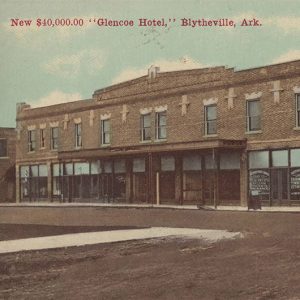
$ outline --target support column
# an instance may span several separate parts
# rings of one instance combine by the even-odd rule
[[[47,200],[52,202],[52,177],[51,162],[47,162],[47,174],[48,172],[47,183],[48,198],[49,199]]]
[[[175,202],[176,200],[177,204],[181,204],[183,203],[182,191],[182,157],[178,155],[176,155],[175,158]]]
[[[248,169],[247,154],[246,150],[241,153],[240,168],[240,205],[246,207],[248,204]]]
[[[125,196],[127,204],[132,202],[133,189],[132,178],[132,160],[131,158],[127,160],[126,161],[126,189]]]
[[[17,163],[15,167],[17,169],[15,170],[16,176],[15,180],[16,185],[16,203],[20,203],[20,176],[20,168],[18,164]]]

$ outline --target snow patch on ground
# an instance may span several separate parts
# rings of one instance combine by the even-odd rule
[[[0,242],[0,253],[10,253],[24,251],[49,249],[96,244],[117,242],[135,240],[166,237],[180,237],[198,239],[202,239],[210,242],[214,242],[226,239],[242,238],[242,234],[238,232],[229,232],[225,230],[210,230],[187,228],[152,227],[151,228],[107,231],[68,234],[53,236],[31,238],[15,240],[3,241]]]

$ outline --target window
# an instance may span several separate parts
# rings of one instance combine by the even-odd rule
[[[172,156],[162,156],[161,159],[161,171],[175,171],[175,158]]]
[[[249,152],[249,167],[250,169],[267,168],[269,167],[269,152],[267,151],[253,151]]]
[[[40,148],[45,148],[45,129],[40,129]]]
[[[166,111],[162,111],[164,112],[157,112],[156,115],[156,139],[165,139],[167,138],[166,123]]]
[[[52,127],[51,130],[51,149],[53,150],[58,149],[58,135],[59,131],[58,127]]]
[[[111,141],[111,137],[110,120],[108,119],[106,120],[102,120],[101,123],[101,136],[102,134],[101,141],[102,145],[109,145]]]
[[[82,142],[81,127],[81,123],[77,124],[75,124],[75,147],[78,148],[82,147]]]
[[[144,114],[146,115],[141,115],[141,141],[147,141],[151,140],[151,114]]]
[[[296,94],[296,127],[300,127],[300,94]]]
[[[205,135],[217,134],[217,106],[215,105],[208,105],[210,106],[205,106]]]
[[[0,139],[0,157],[7,157],[7,140],[5,139]]]
[[[30,152],[35,151],[36,147],[36,134],[35,130],[29,130],[28,133],[28,151]]]
[[[137,158],[133,159],[133,172],[136,173],[145,172],[146,169],[145,160],[144,158]]]
[[[261,112],[260,101],[258,100],[250,100],[252,101],[247,101],[247,131],[256,131],[261,130]]]

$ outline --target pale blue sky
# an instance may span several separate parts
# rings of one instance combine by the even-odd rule
[[[81,0],[48,1],[26,0],[0,0],[0,38],[1,42],[0,55],[0,110],[1,114],[0,126],[15,127],[15,107],[17,102],[25,101],[35,105],[57,103],[70,100],[91,98],[93,91],[119,81],[146,74],[147,68],[154,63],[159,65],[162,72],[174,69],[221,65],[242,69],[270,64],[285,60],[300,59],[300,0],[197,0],[153,0],[115,0],[111,1]],[[175,18],[176,22],[166,28],[137,27],[129,28],[104,28],[88,22],[89,17],[117,19],[132,19],[137,23],[139,18]],[[215,28],[189,28],[180,26],[180,18],[227,18],[236,20],[237,27],[233,29]],[[82,27],[70,28],[63,27],[49,28],[36,27],[36,18],[62,18],[83,18],[87,24]],[[244,17],[249,18],[255,17],[262,22],[262,26],[245,28],[237,25]],[[28,27],[10,27],[10,18],[32,19],[32,25]]]

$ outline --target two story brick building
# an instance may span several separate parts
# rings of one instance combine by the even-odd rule
[[[16,149],[15,151],[16,143],[16,133],[14,128],[7,128],[1,127],[0,130],[0,202],[15,202],[15,163]]]
[[[182,71],[164,72],[153,66],[148,71],[148,75],[95,91],[91,99],[39,108],[32,108],[23,102],[17,106],[17,201],[100,202],[215,205],[244,205],[260,202],[264,205],[300,205],[300,60],[286,63],[238,71],[231,68],[219,67]]]

